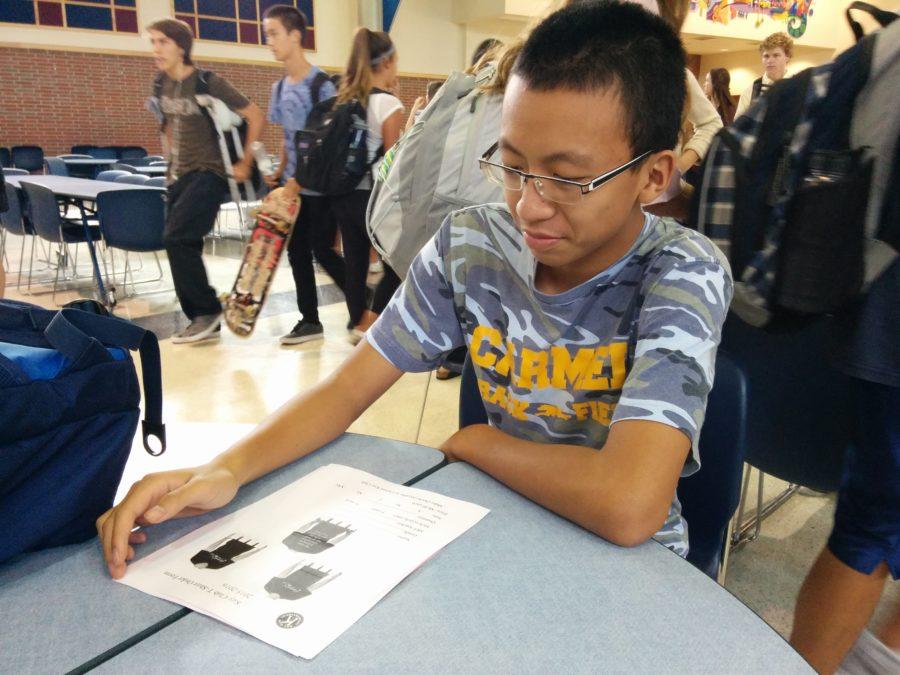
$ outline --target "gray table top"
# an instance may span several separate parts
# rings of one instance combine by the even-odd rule
[[[123,160],[104,158],[61,158],[66,165],[81,166],[106,166],[114,164]]]
[[[159,165],[157,166],[140,166],[134,167],[136,172],[143,174],[156,175],[164,175],[167,170],[166,166]]]
[[[481,522],[422,566],[312,661],[303,661],[206,616],[190,613],[100,667],[99,673],[229,672],[268,673],[291,669],[330,673],[362,672],[385,673],[530,672],[813,673],[784,640],[734,597],[669,550],[653,541],[631,550],[616,547],[531,502],[467,465],[453,464],[423,479],[415,486],[484,505],[492,510]]]
[[[44,186],[50,189],[59,196],[70,197],[92,201],[97,199],[97,195],[102,192],[127,189],[162,189],[138,185],[64,176],[48,175],[14,175],[5,177],[7,183],[18,188],[22,182],[29,182]]]
[[[85,663],[152,625],[183,610],[179,606],[112,581],[107,572],[96,539],[81,544],[48,550],[27,555],[0,566],[0,606],[6,619],[0,634],[0,673],[39,673],[68,671]],[[345,434],[329,446],[242,489],[232,504],[221,510],[196,518],[174,521],[152,528],[150,541],[139,549],[138,555],[143,556],[173,541],[187,532],[257,500],[321,466],[338,463],[356,467],[395,482],[408,481],[440,463],[444,457],[435,450],[421,446],[354,434]]]

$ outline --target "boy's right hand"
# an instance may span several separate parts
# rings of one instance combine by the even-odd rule
[[[149,474],[132,486],[124,500],[98,518],[96,524],[105,559],[112,577],[116,580],[124,575],[127,562],[135,556],[132,545],[144,543],[148,537],[143,530],[132,532],[135,525],[145,526],[160,523],[173,518],[197,515],[230,503],[239,488],[239,482],[231,472],[219,466],[205,465],[199,467]]]
[[[275,173],[269,175],[263,174],[264,180],[268,186],[272,189],[276,188],[280,186],[281,174],[280,170]]]

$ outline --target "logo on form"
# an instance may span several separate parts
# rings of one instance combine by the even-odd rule
[[[289,629],[295,628],[303,623],[303,617],[301,614],[293,612],[288,612],[277,616],[276,623],[280,628]]]

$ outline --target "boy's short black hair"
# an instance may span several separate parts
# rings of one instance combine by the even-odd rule
[[[531,33],[514,65],[513,74],[521,77],[529,88],[545,91],[563,89],[586,92],[616,87],[625,113],[625,125],[634,155],[673,148],[677,145],[686,95],[684,49],[678,36],[662,19],[631,3],[604,1],[577,3],[553,13]]]
[[[301,43],[305,38],[308,25],[308,21],[305,15],[294,6],[283,4],[277,4],[269,7],[263,14],[263,19],[276,19],[280,21],[288,33],[294,30],[298,30],[301,34]]]

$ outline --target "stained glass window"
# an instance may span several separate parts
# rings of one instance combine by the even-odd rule
[[[99,30],[137,34],[138,30],[136,0],[1,0],[0,5],[0,23],[12,23],[51,27]]]
[[[258,45],[266,43],[261,24],[264,12],[271,6],[277,4],[294,4],[306,17],[309,25],[303,47],[315,51],[315,30],[313,0],[172,0],[172,7],[175,17],[189,24],[197,39],[243,44]]]

